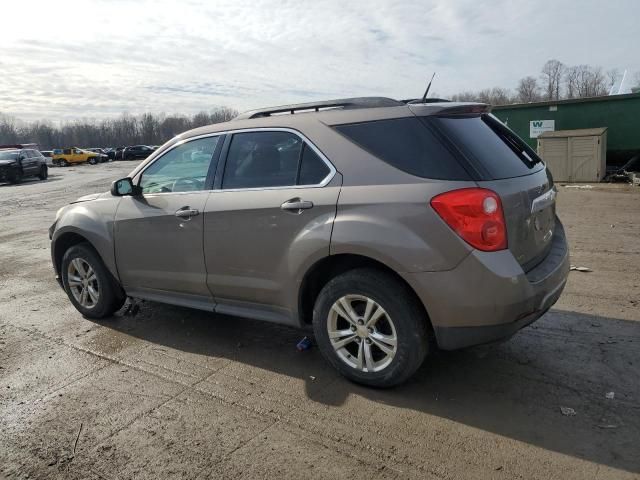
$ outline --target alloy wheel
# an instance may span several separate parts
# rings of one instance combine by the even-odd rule
[[[338,358],[347,365],[359,371],[369,373],[381,371],[391,363],[397,351],[397,337],[395,325],[386,311],[376,302],[372,299],[362,295],[345,295],[337,300],[330,309],[327,321],[327,329],[330,342]]]
[[[90,309],[96,306],[100,298],[100,285],[96,273],[90,264],[82,258],[76,257],[69,263],[67,273],[67,279],[70,291],[77,302],[84,308]]]

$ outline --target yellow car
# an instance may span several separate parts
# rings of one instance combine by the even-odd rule
[[[52,161],[55,166],[68,166],[72,164],[76,164],[88,162],[93,165],[100,161],[100,155],[94,152],[81,149],[76,147],[64,149],[57,149],[53,150]]]

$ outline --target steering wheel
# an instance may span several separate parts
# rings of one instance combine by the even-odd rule
[[[203,181],[193,178],[184,177],[182,178],[176,179],[173,183],[171,190],[173,192],[198,191],[202,189],[204,185]]]

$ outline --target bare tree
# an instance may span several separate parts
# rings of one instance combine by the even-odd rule
[[[14,118],[6,115],[0,114],[0,144],[7,144],[16,143],[19,137]]]
[[[576,98],[578,90],[578,83],[579,67],[573,66],[567,68],[565,72],[564,79],[566,95],[566,98],[571,99]]]
[[[588,65],[580,65],[575,67],[575,75],[576,97],[580,98],[608,95],[607,79],[601,67],[592,67]]]
[[[536,78],[531,76],[527,76],[519,80],[518,86],[516,90],[517,92],[517,100],[523,103],[526,103],[538,101],[540,97],[539,89]]]
[[[620,77],[620,73],[618,69],[614,68],[607,71],[608,85],[608,90],[610,93],[612,89],[617,82]]]
[[[201,112],[191,117],[180,115],[169,116],[146,113],[136,117],[125,113],[117,118],[99,121],[79,120],[54,127],[50,122],[40,121],[29,123],[22,123],[9,116],[0,114],[0,143],[37,143],[41,149],[61,148],[73,146],[85,147],[116,146],[139,144],[161,144],[178,134],[195,127],[229,120],[237,115],[237,111],[223,106],[208,112]]]
[[[545,100],[558,100],[560,97],[560,89],[562,77],[565,67],[561,62],[555,59],[551,59],[546,62],[542,69],[541,74],[543,85],[543,96]]]
[[[452,101],[467,102],[477,102],[486,103],[492,105],[502,105],[514,102],[513,98],[509,90],[501,87],[495,87],[491,88],[487,88],[477,92],[467,91],[456,94],[451,97]]]
[[[457,94],[455,94],[451,96],[451,100],[455,102],[468,102],[479,101],[479,99],[477,93],[470,91],[464,91]]]

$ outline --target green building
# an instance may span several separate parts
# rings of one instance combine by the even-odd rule
[[[614,165],[623,163],[635,154],[640,153],[640,92],[637,93],[588,98],[495,106],[492,112],[513,130],[533,148],[537,147],[537,136],[544,131],[557,130],[568,130],[607,127],[608,136],[607,145],[607,163]]]

